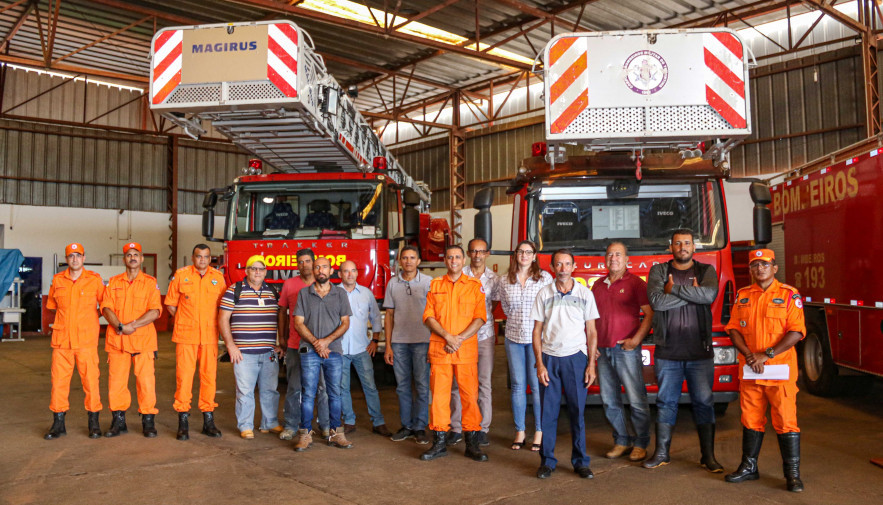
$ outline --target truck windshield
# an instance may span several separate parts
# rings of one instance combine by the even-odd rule
[[[637,193],[626,197],[611,196],[606,182],[590,185],[561,183],[549,186],[536,186],[528,195],[528,238],[538,244],[540,250],[549,252],[562,248],[570,248],[580,254],[602,254],[611,240],[622,241],[629,249],[649,254],[667,252],[673,230],[689,227],[694,233],[696,249],[718,249],[724,247],[727,239],[720,189],[717,181],[707,180],[697,182],[645,180],[637,187]]]
[[[231,239],[253,240],[258,238],[275,239],[308,238],[374,238],[382,236],[385,223],[383,185],[373,181],[297,181],[297,182],[250,184],[237,186],[234,202],[231,206],[232,215],[228,222]]]

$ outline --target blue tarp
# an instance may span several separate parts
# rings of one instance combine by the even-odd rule
[[[0,299],[11,289],[13,281],[19,274],[19,269],[24,261],[24,257],[20,250],[16,249],[0,249]]]

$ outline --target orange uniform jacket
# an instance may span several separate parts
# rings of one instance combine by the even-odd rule
[[[218,343],[218,309],[220,300],[227,288],[223,275],[215,268],[209,267],[205,275],[201,276],[195,267],[191,265],[178,270],[170,283],[165,301],[165,305],[177,307],[172,342],[186,344],[214,345]]]
[[[111,278],[108,284],[106,295],[101,305],[102,310],[107,307],[114,312],[122,323],[128,323],[142,316],[149,310],[162,310],[161,300],[159,288],[155,278],[142,272],[138,274],[134,280],[130,283],[125,272]],[[108,327],[106,334],[106,350],[115,350],[135,354],[143,352],[152,352],[157,350],[157,333],[153,323],[138,328],[130,335],[121,335],[113,328]]]
[[[105,287],[99,274],[84,269],[76,281],[70,277],[70,270],[66,269],[53,277],[46,305],[47,309],[57,310],[52,330],[51,347],[61,349],[97,348],[100,330],[98,306],[104,299]]]
[[[445,330],[455,335],[461,333],[475,319],[486,320],[485,294],[480,281],[463,273],[455,283],[446,274],[432,280],[423,317],[424,323],[429,316],[435,318]],[[430,364],[465,364],[478,362],[478,350],[477,337],[474,335],[462,343],[457,352],[451,354],[443,350],[447,342],[440,336],[432,332],[428,354]]]
[[[806,335],[802,299],[797,289],[774,279],[768,289],[764,290],[755,283],[738,291],[731,318],[726,328],[727,331],[734,329],[741,333],[749,350],[755,353],[763,353],[769,347],[774,347],[790,330]],[[788,364],[790,373],[789,382],[796,382],[798,376],[796,351],[793,347],[765,362],[765,365]],[[759,385],[773,386],[780,385],[782,381],[757,380],[753,382]],[[740,353],[739,358],[740,365],[739,374],[741,380],[745,359]]]

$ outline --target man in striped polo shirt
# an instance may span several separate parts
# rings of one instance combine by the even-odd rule
[[[221,299],[219,317],[219,327],[233,365],[236,384],[236,399],[235,412],[241,437],[247,439],[254,439],[254,390],[256,383],[259,389],[262,417],[260,428],[261,432],[277,434],[283,430],[278,421],[279,394],[277,390],[279,372],[277,357],[281,350],[277,345],[277,316],[278,308],[276,291],[265,282],[266,268],[263,256],[255,255],[248,259],[246,265],[246,279],[229,287]]]

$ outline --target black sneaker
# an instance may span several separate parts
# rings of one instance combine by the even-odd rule
[[[390,437],[391,441],[398,442],[403,441],[410,438],[415,438],[415,431],[403,427]]]
[[[589,467],[579,467],[574,469],[574,472],[579,475],[579,477],[588,479],[592,479],[594,476],[593,472],[591,471]]]
[[[463,440],[463,434],[460,432],[456,432],[452,431],[448,433],[448,438],[445,444],[449,447],[454,446]]]
[[[427,434],[426,430],[418,430],[415,432],[416,440],[417,445],[428,445],[431,441],[430,437]]]
[[[477,435],[478,435],[479,439],[479,445],[482,447],[486,447],[490,445],[487,432],[480,431]]]

